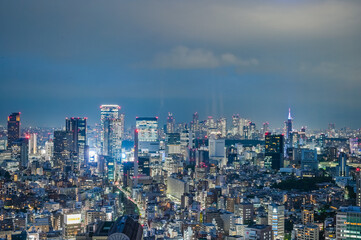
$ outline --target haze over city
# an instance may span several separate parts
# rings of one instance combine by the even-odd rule
[[[198,111],[201,116],[229,117],[236,112],[259,123],[269,121],[273,127],[280,127],[289,107],[293,108],[299,124],[314,128],[326,128],[329,122],[334,122],[340,127],[359,128],[361,89],[360,73],[361,52],[360,43],[361,3],[356,1],[273,1],[265,3],[260,1],[140,1],[133,2],[119,1],[66,1],[52,2],[36,1],[2,1],[0,11],[0,77],[2,85],[0,89],[0,105],[1,119],[6,119],[7,112],[20,111],[26,116],[25,125],[51,126],[56,127],[64,123],[60,119],[70,115],[87,116],[92,123],[98,122],[97,109],[103,103],[115,103],[121,105],[129,121],[140,115],[165,117],[170,110],[182,121],[189,121],[193,112]]]
[[[321,0],[222,0],[166,0],[109,1],[79,0],[50,1],[46,0],[0,0],[0,240],[311,240],[361,240],[361,1]]]

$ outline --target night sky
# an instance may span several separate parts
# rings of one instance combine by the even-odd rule
[[[237,113],[258,123],[269,121],[272,128],[282,127],[290,106],[294,114],[296,127],[326,128],[329,122],[335,122],[337,127],[348,126],[354,128],[361,128],[361,1],[285,1],[218,1],[214,0],[180,1],[139,1],[92,1],[47,1],[33,1],[0,0],[0,124],[5,125],[8,113],[22,111],[22,121],[24,125],[57,127],[63,125],[66,116],[86,116],[92,124],[100,121],[99,105],[104,104],[120,104],[126,116],[126,125],[134,125],[136,116],[158,116],[165,120],[167,112],[172,111],[177,121],[191,121],[193,112],[198,111],[202,120],[211,114],[215,117],[225,116],[230,120],[232,114]]]

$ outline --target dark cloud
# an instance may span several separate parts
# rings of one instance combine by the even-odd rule
[[[199,111],[202,115],[229,116],[236,111],[258,122],[269,120],[274,127],[280,126],[290,105],[297,113],[297,120],[300,125],[306,124],[311,127],[323,127],[331,121],[343,126],[359,127],[360,112],[361,68],[361,1],[355,1],[238,1],[171,1],[44,1],[0,1],[0,116],[4,123],[7,114],[13,111],[22,111],[27,118],[29,124],[52,125],[62,124],[65,115],[88,115],[92,122],[99,121],[98,105],[104,102],[122,104],[129,124],[136,115],[163,115],[172,110],[180,121],[188,121],[193,111]]]

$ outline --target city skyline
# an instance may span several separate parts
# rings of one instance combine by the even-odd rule
[[[78,1],[74,2],[48,3],[41,1],[2,1],[0,7],[0,27],[2,34],[0,41],[0,77],[2,85],[0,92],[0,119],[6,119],[7,114],[19,110],[26,116],[25,125],[55,126],[60,125],[64,116],[88,116],[91,123],[98,122],[97,106],[104,103],[113,103],[121,105],[126,114],[126,123],[138,116],[166,116],[167,112],[173,112],[179,121],[184,122],[196,111],[202,116],[228,116],[238,113],[257,122],[268,121],[274,126],[284,121],[284,109],[293,108],[298,123],[317,129],[326,127],[330,121],[340,127],[346,126],[359,129],[361,90],[360,71],[361,54],[360,41],[361,5],[360,1],[298,1],[263,3],[252,1],[197,1],[160,1],[156,5],[148,2],[134,3],[113,0],[107,3]],[[28,14],[16,14],[24,11]]]

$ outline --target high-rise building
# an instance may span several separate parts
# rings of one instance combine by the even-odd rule
[[[104,134],[103,151],[103,155],[109,156],[113,158],[117,161],[120,161],[121,156],[122,138],[123,140],[124,130],[124,116],[125,115],[121,114],[121,118],[115,118],[117,119],[110,118],[105,120],[104,125]]]
[[[270,168],[279,170],[279,169],[283,167],[284,163],[283,164],[284,150],[284,136],[282,135],[273,135],[268,132],[265,135],[265,155],[264,164],[266,168]]]
[[[19,168],[23,170],[24,169],[28,168],[29,163],[28,156],[29,151],[28,148],[29,142],[29,138],[20,138],[12,142],[11,151],[12,158],[19,163]]]
[[[221,134],[221,137],[224,138],[226,137],[227,133],[227,123],[226,118],[220,118],[218,122],[218,128]]]
[[[235,209],[235,214],[236,216],[240,216],[242,219],[243,224],[250,224],[253,222],[254,218],[254,205],[251,203],[243,202],[245,203],[236,204]]]
[[[361,172],[360,168],[356,168],[356,205],[360,207],[361,207]]]
[[[35,133],[31,133],[29,136],[29,154],[36,154],[37,152],[37,134]]]
[[[137,117],[136,120],[136,129],[138,130],[139,144],[139,150],[142,151],[151,152],[155,152],[159,150],[158,131],[158,117]]]
[[[169,112],[168,114],[166,128],[166,133],[174,133],[175,131],[175,118],[174,118],[172,113]]]
[[[53,157],[53,165],[56,167],[62,167],[68,162],[72,159],[72,155],[74,151],[73,146],[74,148],[73,139],[73,133],[62,130],[58,130],[60,131],[54,131],[54,144],[53,150],[54,148]]]
[[[232,135],[235,136],[239,136],[241,135],[240,124],[240,117],[238,113],[237,115],[233,115],[232,118]]]
[[[283,240],[284,238],[284,231],[285,227],[284,223],[285,213],[285,208],[283,205],[271,204],[268,207],[268,225],[271,225],[272,227],[273,235],[273,239],[278,239]]]
[[[294,225],[295,239],[300,240],[319,240],[319,228],[317,225],[313,224],[310,224],[306,225]]]
[[[266,132],[269,132],[269,124],[270,123],[267,122],[263,123],[262,135],[263,134],[264,136]]]
[[[293,130],[292,128],[292,124],[293,120],[291,116],[291,109],[289,108],[288,118],[286,122],[285,121],[286,127],[286,138],[287,140],[290,139],[290,134]]]
[[[259,240],[273,240],[272,231],[272,230],[271,226],[267,225],[263,225],[258,224],[254,225],[249,225],[249,226],[245,228],[244,232],[245,238],[243,239],[250,240],[256,239]]]
[[[20,138],[20,112],[16,112],[18,113],[12,113],[12,114],[8,116],[8,134],[7,132],[8,138],[8,142],[7,140],[8,145],[8,149],[11,149],[13,142]]]
[[[119,117],[119,110],[122,108],[118,105],[102,105],[100,106],[101,112],[101,132],[100,137],[101,147],[103,151],[104,137],[104,126],[106,119],[118,119]]]
[[[340,207],[339,211],[337,212],[336,219],[336,239],[339,240],[355,240],[360,239],[361,233],[361,211],[360,207],[350,206],[348,207]]]
[[[73,145],[72,150],[76,153],[78,157],[79,163],[84,163],[85,160],[87,155],[86,153],[87,137],[86,135],[87,131],[87,118],[77,118],[71,117],[73,118],[67,118],[66,121],[66,131],[72,133],[72,137],[73,139],[72,143]]]
[[[347,165],[347,154],[344,152],[340,152],[339,154],[339,158],[337,170],[337,175],[340,177],[348,177],[349,173],[349,167]]]

